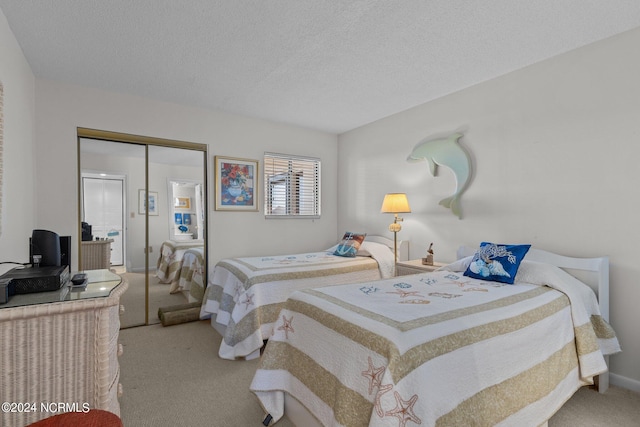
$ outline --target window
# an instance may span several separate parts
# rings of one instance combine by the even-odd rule
[[[316,158],[296,156],[272,153],[265,153],[264,159],[265,211],[265,217],[297,217],[320,218],[320,159]]]

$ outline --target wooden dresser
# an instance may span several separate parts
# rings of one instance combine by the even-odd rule
[[[102,409],[120,415],[119,396],[122,392],[119,377],[120,372],[118,358],[123,348],[118,344],[120,305],[120,297],[129,285],[117,275],[107,270],[86,270],[89,277],[89,283],[84,291],[78,291],[65,287],[59,291],[17,295],[10,298],[7,304],[0,305],[0,355],[2,374],[0,389],[0,401],[14,403],[14,408],[4,406],[0,418],[0,426],[23,426],[61,412],[86,411],[90,408]]]

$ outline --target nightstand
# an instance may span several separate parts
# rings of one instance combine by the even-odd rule
[[[415,259],[417,260],[400,261],[396,263],[396,276],[400,276],[407,275],[423,273],[428,272],[432,272],[441,267],[447,264],[443,263],[435,262],[433,265],[423,265],[421,259]]]

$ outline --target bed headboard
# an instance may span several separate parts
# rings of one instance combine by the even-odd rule
[[[409,241],[400,240],[397,242],[398,260],[401,261],[405,261],[409,259]],[[393,240],[383,236],[375,235],[367,235],[364,241],[374,242],[384,244],[390,248],[393,253],[394,244]]]
[[[609,320],[609,260],[608,256],[589,258],[578,258],[565,256],[539,249],[531,248],[527,253],[524,259],[530,261],[543,262],[551,264],[561,268],[573,275],[594,289],[597,296],[602,317],[608,322]],[[457,251],[457,259],[472,256],[476,252],[477,248],[462,246]],[[585,276],[585,271],[589,276]]]

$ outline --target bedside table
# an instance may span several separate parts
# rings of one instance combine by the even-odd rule
[[[447,264],[444,263],[436,262],[432,265],[423,265],[421,259],[415,259],[417,260],[400,261],[396,263],[396,276],[400,276],[407,275],[423,273],[428,272],[432,272],[441,267]]]

